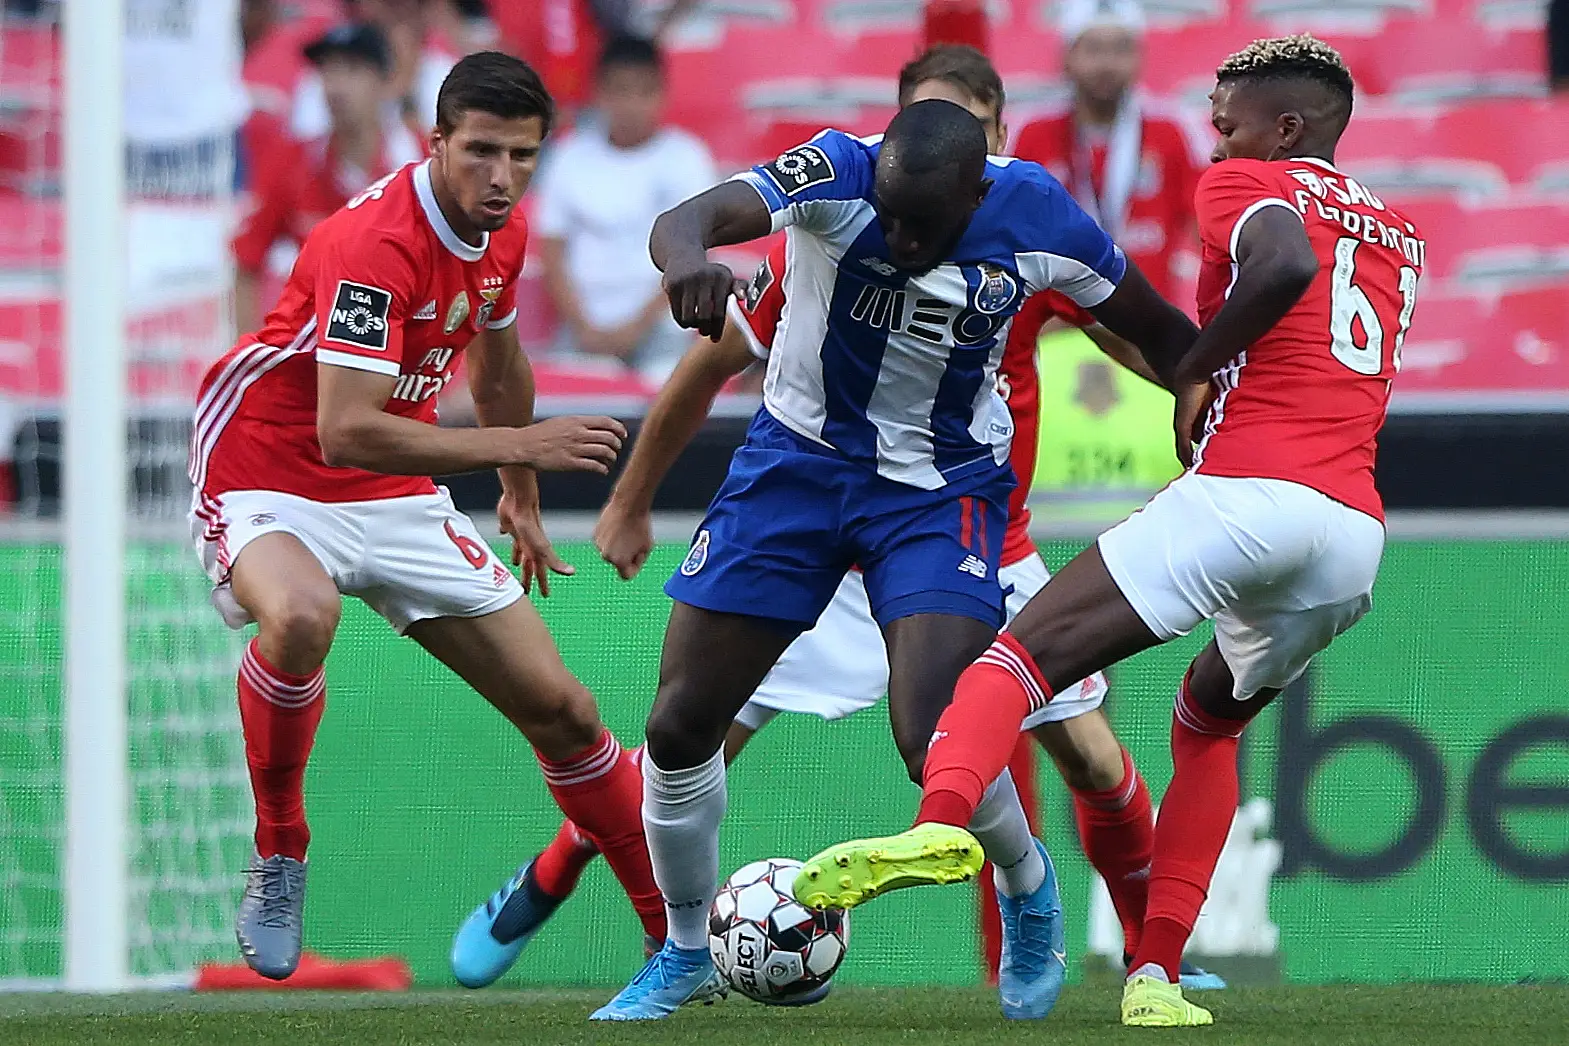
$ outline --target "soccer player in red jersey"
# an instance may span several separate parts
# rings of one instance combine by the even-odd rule
[[[796,884],[797,897],[815,907],[854,905],[881,888],[942,881],[969,870],[956,855],[975,842],[964,830],[982,793],[1008,762],[1017,725],[1064,685],[1213,619],[1216,638],[1194,659],[1177,693],[1172,725],[1174,776],[1161,805],[1145,920],[1123,997],[1122,1022],[1136,1027],[1211,1024],[1212,1015],[1184,999],[1176,982],[1180,957],[1203,902],[1238,802],[1237,744],[1246,723],[1304,671],[1310,660],[1366,614],[1384,542],[1383,514],[1373,477],[1375,447],[1423,268],[1426,244],[1416,226],[1334,165],[1335,148],[1351,115],[1354,83],[1339,54],[1311,36],[1258,40],[1219,66],[1211,116],[1221,139],[1196,194],[1204,256],[1198,297],[1203,333],[1177,367],[1176,439],[1188,472],[1065,567],[963,675],[932,739],[916,827],[898,837],[841,844],[809,860]],[[890,884],[878,868],[893,862],[903,879]]]
[[[691,348],[657,398],[596,527],[594,538],[603,556],[625,580],[638,575],[653,547],[652,504],[657,488],[696,433],[725,383],[768,353],[785,306],[787,251],[782,239],[774,245],[750,282],[747,297],[730,302],[728,324],[718,344],[702,338]],[[1155,825],[1148,790],[1101,710],[1108,687],[1098,672],[1072,687],[1023,722],[1052,758],[1073,795],[1081,844],[1107,884],[1131,950],[1142,924]],[[859,572],[851,571],[818,623],[792,643],[730,727],[725,742],[725,761],[732,761],[752,736],[782,711],[839,719],[880,703],[889,685],[888,657]],[[1035,464],[1039,426],[1037,340],[1044,320],[1057,315],[1079,326],[1095,325],[1095,318],[1055,291],[1032,297],[1013,323],[1000,365],[1000,381],[1016,428],[1010,458],[1020,483],[1011,497],[999,578],[1014,589],[1007,606],[1014,613],[1047,582],[1049,574],[1029,534],[1028,490]],[[1003,83],[989,60],[972,47],[948,45],[933,48],[906,65],[899,76],[901,105],[935,97],[961,104],[981,120],[993,151],[1005,140]],[[541,901],[532,926],[538,927],[570,893],[597,850],[569,820],[526,871]],[[1100,328],[1096,336],[1120,362],[1144,373],[1149,370],[1136,349]],[[1219,979],[1190,966],[1186,983],[1215,985]],[[460,944],[453,951],[453,965],[462,981],[469,951]],[[1027,823],[1020,822],[1014,833],[1018,847],[1031,848]],[[992,855],[1012,867],[1007,854]]]
[[[239,664],[238,695],[257,816],[256,847],[235,929],[251,968],[276,980],[291,975],[299,959],[309,836],[301,786],[324,701],[324,660],[332,644],[344,594],[357,596],[461,676],[526,735],[560,808],[596,839],[652,934],[664,934],[664,913],[642,835],[639,769],[601,723],[593,697],[565,667],[524,590],[535,581],[547,592],[547,572],[568,573],[540,526],[535,469],[609,471],[625,433],[610,418],[560,418],[534,424],[532,373],[517,341],[515,296],[528,232],[518,207],[554,115],[550,98],[532,68],[493,51],[458,62],[442,87],[430,161],[405,167],[370,186],[309,234],[280,300],[259,331],[245,336],[209,370],[200,388],[191,452],[193,537],[220,611],[232,627],[260,626]],[[497,467],[504,491],[497,511],[523,583],[489,552],[473,525],[430,476]],[[464,349],[480,429],[437,428],[436,398]]]

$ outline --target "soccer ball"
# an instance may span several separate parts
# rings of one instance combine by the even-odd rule
[[[824,988],[845,957],[849,934],[848,912],[840,911],[812,912],[793,899],[792,885],[802,863],[785,857],[755,861],[736,871],[718,890],[709,915],[709,950],[718,971],[736,991],[758,1002],[780,1005],[805,1002],[803,997]]]

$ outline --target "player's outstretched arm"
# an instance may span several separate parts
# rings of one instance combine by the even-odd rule
[[[1124,368],[1151,383],[1160,386],[1162,382],[1137,347],[1112,332],[1097,322],[1089,327],[1083,328],[1084,333],[1105,355]]]
[[[1089,310],[1108,331],[1136,347],[1162,386],[1173,388],[1178,364],[1185,357],[1198,335],[1198,330],[1188,316],[1157,293],[1136,266],[1129,262],[1122,280],[1107,299]]]
[[[649,249],[654,264],[664,273],[664,287],[674,318],[681,325],[717,342],[723,331],[727,298],[745,289],[727,266],[707,259],[708,248],[740,243],[766,236],[773,230],[769,208],[756,189],[742,181],[726,181],[677,205],[657,218],[650,234]]]
[[[354,467],[385,474],[429,476],[512,466],[607,473],[625,437],[625,428],[615,419],[603,417],[563,417],[524,427],[488,427],[473,429],[446,429],[387,413],[383,408],[394,391],[399,378],[361,369],[318,363],[317,433],[327,465]]]
[[[1249,216],[1235,239],[1236,276],[1227,299],[1178,364],[1175,374],[1179,395],[1174,424],[1178,457],[1188,467],[1193,461],[1192,439],[1208,402],[1207,389],[1213,373],[1273,328],[1308,290],[1321,267],[1298,213],[1286,206],[1266,206]]]
[[[724,384],[756,360],[738,323],[728,323],[718,343],[700,339],[688,350],[649,409],[624,468],[611,493],[594,530],[593,539],[604,560],[614,566],[622,579],[629,580],[639,572],[653,546],[651,515],[656,489],[701,427]]]

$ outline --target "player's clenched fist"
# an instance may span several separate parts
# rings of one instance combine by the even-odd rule
[[[566,416],[551,419],[517,430],[524,441],[519,463],[539,470],[556,471],[587,471],[605,474],[614,462],[626,436],[626,428],[613,417]]]
[[[692,329],[716,342],[722,336],[727,300],[733,294],[745,294],[746,282],[737,279],[727,266],[698,256],[690,263],[672,262],[664,273],[663,283],[676,323],[685,328]]]
[[[629,580],[636,576],[646,561],[654,545],[650,512],[624,509],[613,498],[603,510],[593,532],[592,538],[604,561],[614,566],[622,580]]]

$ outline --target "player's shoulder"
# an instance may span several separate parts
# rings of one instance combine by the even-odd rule
[[[1267,161],[1245,158],[1227,158],[1211,165],[1201,174],[1198,184],[1198,193],[1201,198],[1263,189],[1274,190],[1282,186],[1289,177],[1288,166],[1279,161]]]
[[[1015,156],[988,156],[986,173],[992,184],[992,192],[1000,193],[999,201],[1011,206],[1022,206],[1027,199],[1043,199],[1055,203],[1066,203],[1072,197],[1056,176],[1040,163]]]
[[[418,255],[427,240],[419,224],[424,219],[413,183],[413,176],[419,165],[409,164],[373,183],[348,200],[343,207],[316,226],[306,241],[318,251],[330,250],[344,258],[374,258],[391,248],[406,256]]]
[[[819,132],[807,141],[791,148],[746,175],[765,195],[785,202],[864,198],[871,192],[871,180],[883,136],[861,138],[831,127]]]

